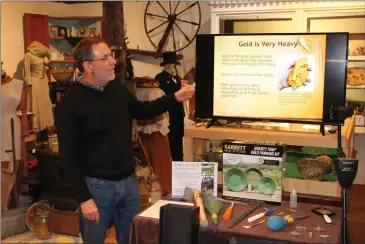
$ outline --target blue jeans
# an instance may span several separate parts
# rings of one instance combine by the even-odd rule
[[[105,239],[106,232],[111,222],[114,224],[116,231],[116,237],[119,244],[128,244],[131,226],[133,217],[140,212],[140,198],[138,186],[138,181],[134,175],[119,181],[110,181],[87,177],[85,178],[87,185],[100,214],[100,219],[99,224],[94,221],[87,220],[83,216],[80,209],[79,210],[80,223],[79,226],[83,241],[88,244],[103,244]]]

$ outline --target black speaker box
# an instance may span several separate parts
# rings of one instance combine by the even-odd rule
[[[199,207],[174,204],[168,204],[160,207],[160,213],[159,244],[199,244]]]

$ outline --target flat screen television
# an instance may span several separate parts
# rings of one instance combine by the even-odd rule
[[[203,119],[237,119],[259,121],[268,121],[319,124],[333,124],[337,122],[330,117],[331,106],[345,106],[349,33],[281,33],[279,34],[206,34],[198,35],[196,39],[196,98],[195,117]]]

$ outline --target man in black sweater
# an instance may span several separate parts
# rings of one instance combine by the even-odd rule
[[[114,71],[115,61],[108,46],[101,38],[85,38],[78,43],[73,52],[73,56],[82,75],[78,82],[68,91],[56,108],[56,125],[59,142],[61,163],[67,172],[74,191],[74,197],[80,205],[80,230],[84,243],[103,243],[108,226],[111,220],[115,224],[118,243],[128,243],[130,227],[134,216],[140,211],[140,201],[138,189],[138,183],[134,171],[134,162],[132,152],[132,119],[150,119],[168,110],[169,107],[192,97],[195,91],[193,87],[187,86],[174,93],[151,102],[139,102],[119,81],[113,81],[115,77]]]

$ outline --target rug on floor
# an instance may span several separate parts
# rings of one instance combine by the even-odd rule
[[[1,241],[1,243],[83,243],[81,237],[71,236],[59,234],[52,233],[52,237],[50,239],[46,240],[41,240],[37,239],[37,238],[33,232],[26,232],[17,236],[9,237]]]

